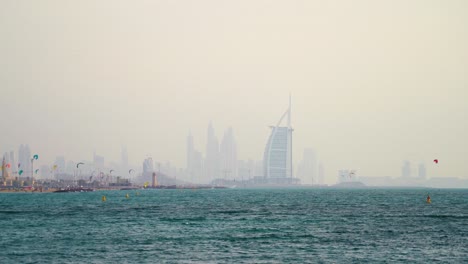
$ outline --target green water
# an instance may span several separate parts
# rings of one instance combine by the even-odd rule
[[[139,195],[134,191],[117,191],[81,193],[0,193],[0,263],[311,263],[330,262],[334,263],[391,262],[418,263],[443,262],[468,263],[468,190],[408,189],[369,189],[355,190],[321,189],[271,190],[212,189],[206,190],[138,190]],[[433,204],[426,204],[425,199],[430,192]],[[107,202],[101,202],[102,195],[107,195]],[[128,192],[130,199],[124,198]]]

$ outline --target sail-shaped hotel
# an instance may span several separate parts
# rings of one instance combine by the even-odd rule
[[[299,184],[299,179],[293,177],[292,152],[292,134],[293,130],[291,126],[291,96],[289,99],[289,106],[277,123],[276,126],[270,126],[271,132],[264,150],[263,169],[264,176],[260,181],[265,184],[273,184],[277,185],[292,184]],[[286,120],[286,124],[282,123]]]

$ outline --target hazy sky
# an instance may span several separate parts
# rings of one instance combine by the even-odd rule
[[[276,123],[288,105],[288,94],[292,94],[292,121],[294,129],[294,163],[298,163],[305,147],[314,148],[325,167],[328,182],[335,181],[338,168],[355,168],[361,176],[399,176],[403,160],[410,160],[415,168],[420,161],[426,164],[429,176],[468,176],[468,1],[401,0],[329,1],[223,1],[219,0],[177,1],[83,1],[40,1],[0,0],[0,74],[1,124],[0,151],[17,150],[20,143],[29,143],[33,153],[40,153],[42,163],[51,164],[60,153],[73,160],[92,159],[93,149],[110,161],[119,161],[122,144],[127,146],[131,163],[140,164],[147,155],[185,168],[186,137],[190,130],[194,136],[196,148],[204,153],[208,123],[212,121],[219,140],[228,126],[232,126],[238,145],[238,158],[260,160],[269,134],[268,126]],[[431,163],[434,158],[441,160],[438,167]]]

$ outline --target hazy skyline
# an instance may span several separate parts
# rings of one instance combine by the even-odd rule
[[[186,163],[186,138],[191,130],[196,149],[205,151],[207,126],[212,121],[218,140],[227,127],[232,127],[237,144],[237,158],[261,160],[270,131],[268,126],[275,124],[288,106],[288,95],[292,95],[293,158],[296,169],[305,148],[313,148],[326,171],[327,182],[335,181],[339,169],[349,168],[364,176],[400,176],[403,161],[408,160],[414,165],[425,163],[428,177],[468,177],[468,123],[464,117],[468,115],[468,2],[464,1],[185,1],[14,1],[0,0],[0,92],[2,118],[0,152],[17,151],[20,144],[29,144],[32,153],[41,154],[38,163],[52,163],[59,154],[71,160],[91,159],[94,150],[109,161],[121,161],[121,147],[126,145],[130,164],[141,164],[148,154],[155,160],[168,161],[183,169]],[[434,158],[439,158],[439,165],[431,164]]]

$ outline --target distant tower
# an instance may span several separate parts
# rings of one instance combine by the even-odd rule
[[[204,182],[203,181],[201,177],[203,173],[203,157],[201,153],[202,152],[197,151],[194,146],[194,141],[193,137],[191,133],[187,136],[187,142],[186,171],[188,178],[188,180],[192,183],[194,183],[200,181]]]
[[[424,164],[422,163],[420,163],[418,167],[418,177],[422,179],[426,179],[426,169]]]
[[[304,180],[307,179],[308,181],[309,179],[312,184],[318,184],[319,182],[318,175],[317,158],[316,153],[313,149],[307,148],[308,149],[304,149],[303,158],[299,166],[299,168],[297,172],[298,177]]]
[[[210,182],[215,179],[220,177],[219,160],[219,145],[218,140],[215,135],[214,129],[211,122],[210,122],[207,133],[206,157],[205,165],[207,181]]]
[[[220,150],[221,167],[221,171],[225,177],[229,180],[236,179],[237,177],[237,148],[235,139],[233,134],[233,130],[230,126],[225,132],[221,143]]]
[[[24,174],[22,176],[31,174],[31,158],[32,158],[30,149],[28,145],[20,145],[18,155],[19,155],[18,162],[20,163],[20,167],[19,170],[23,170]]]
[[[407,160],[406,159],[403,163],[402,169],[401,172],[402,172],[401,176],[404,178],[410,178],[411,176],[411,163]]]
[[[289,106],[275,126],[271,126],[271,133],[264,150],[264,168],[263,172],[265,178],[293,178],[292,163],[292,134],[293,130],[291,126],[291,96],[289,99]],[[280,126],[285,117],[287,121],[286,126]]]

